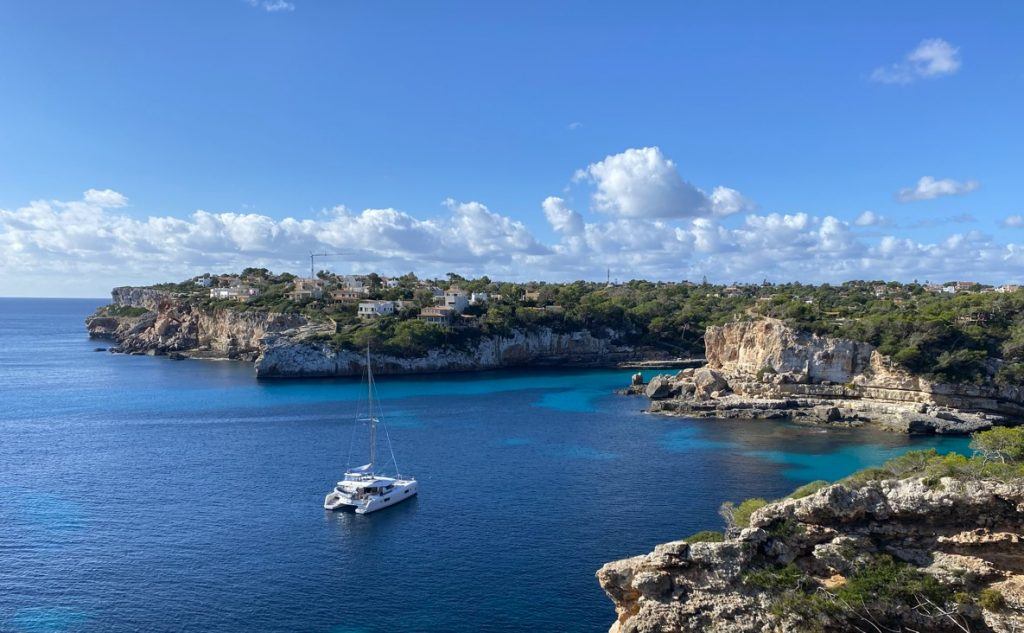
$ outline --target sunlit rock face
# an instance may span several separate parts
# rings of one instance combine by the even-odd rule
[[[651,411],[697,417],[720,418],[790,418],[808,422],[855,425],[873,422],[895,431],[913,433],[968,433],[1000,424],[1015,424],[1024,418],[1024,391],[1019,387],[997,387],[933,382],[902,369],[868,343],[801,332],[776,319],[757,319],[709,327],[705,336],[707,367],[653,379],[645,392],[651,400]]]
[[[136,316],[112,316],[103,307],[85,321],[91,336],[117,341],[116,351],[137,354],[188,356],[198,358],[225,358],[254,362],[257,377],[273,378],[359,375],[365,363],[363,353],[334,348],[328,341],[336,329],[332,321],[312,321],[301,315],[204,307],[155,288],[118,287],[112,291],[112,305],[121,308],[135,308],[147,311]],[[558,332],[546,327],[513,330],[507,335],[483,337],[472,346],[435,348],[420,356],[408,357],[374,353],[375,371],[384,374],[463,371],[520,366],[604,366],[616,362],[644,358],[647,352],[618,342],[623,334],[610,330],[598,336],[588,331]]]
[[[831,632],[864,630],[923,631],[992,631],[1008,633],[1024,629],[1024,481],[942,479],[936,482],[920,479],[871,481],[855,487],[839,484],[828,486],[807,497],[774,502],[752,514],[750,527],[727,536],[723,542],[671,542],[657,546],[648,554],[609,563],[597,572],[598,581],[614,604],[618,617],[611,627],[611,633],[695,632],[750,633],[814,630]],[[955,619],[940,615],[930,607],[888,610],[872,604],[875,629],[857,615],[826,610],[808,615],[778,607],[783,587],[767,587],[751,580],[753,571],[784,569],[802,576],[806,593],[834,591],[845,584],[858,566],[883,554],[919,573],[934,577],[949,595],[978,596],[983,589],[998,591],[1004,605],[965,603]]]

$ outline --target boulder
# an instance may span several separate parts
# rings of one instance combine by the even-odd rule
[[[722,392],[729,388],[729,384],[721,373],[705,367],[694,372],[693,380],[696,395],[701,396],[706,396],[715,391]]]
[[[668,398],[672,395],[673,389],[672,377],[667,375],[657,375],[650,380],[645,391],[645,395],[652,400]]]

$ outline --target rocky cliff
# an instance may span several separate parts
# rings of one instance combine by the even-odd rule
[[[514,331],[508,336],[483,338],[469,349],[447,347],[428,351],[427,355],[415,357],[398,357],[378,353],[374,359],[375,372],[386,374],[420,373],[477,370],[529,365],[534,366],[600,366],[637,357],[634,348],[613,345],[611,338],[598,338],[587,332],[557,333],[547,328],[539,328],[530,332]],[[327,343],[286,332],[265,338],[256,365],[257,376],[262,377],[357,375],[361,373],[364,362],[362,353],[349,350],[335,350]]]
[[[773,318],[753,321],[740,321],[708,329],[705,337],[707,364],[704,368],[683,370],[674,376],[659,376],[644,388],[653,411],[700,417],[741,418],[787,418],[841,424],[875,423],[902,432],[965,433],[987,428],[995,424],[1014,424],[1024,417],[1024,391],[1019,387],[989,387],[967,384],[936,383],[906,372],[867,343],[800,332]]]
[[[332,347],[325,339],[335,332],[333,322],[312,322],[300,315],[204,308],[157,289],[122,287],[112,291],[112,307],[101,308],[85,322],[92,337],[112,339],[118,343],[114,351],[123,353],[235,359],[255,362],[256,376],[267,378],[359,375],[365,362],[361,353]],[[505,336],[482,337],[477,343],[463,348],[447,347],[431,350],[423,356],[405,357],[375,354],[375,371],[386,374],[463,371],[519,366],[605,366],[612,363],[645,357],[643,351],[614,343],[615,332],[601,338],[585,331],[560,333],[547,328],[516,330]]]
[[[752,515],[749,528],[735,531],[721,542],[672,542],[660,545],[648,554],[607,564],[596,573],[600,584],[614,603],[618,616],[611,633],[840,631],[887,632],[995,631],[999,633],[1024,632],[1024,480],[964,480],[947,477],[870,481],[859,485],[835,484],[802,499],[788,499],[765,506]]]

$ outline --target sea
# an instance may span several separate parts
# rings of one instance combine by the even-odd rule
[[[198,631],[205,632],[304,631],[329,633],[526,631],[605,632],[616,616],[594,577],[602,563],[647,552],[657,544],[723,525],[717,511],[722,501],[781,497],[811,479],[836,479],[910,449],[968,450],[964,438],[910,437],[867,430],[812,428],[776,421],[701,421],[644,414],[645,399],[614,394],[629,381],[631,370],[525,370],[378,378],[377,385],[398,467],[419,480],[419,497],[369,515],[324,511],[323,499],[347,465],[361,383],[351,379],[258,381],[250,363],[117,355],[95,350],[111,343],[88,339],[82,320],[106,299],[0,299],[0,632]]]

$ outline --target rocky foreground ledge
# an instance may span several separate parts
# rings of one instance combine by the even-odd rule
[[[997,388],[970,384],[936,383],[906,372],[867,343],[845,339],[824,337],[794,330],[776,319],[761,319],[708,328],[705,338],[707,363],[703,368],[682,370],[678,374],[657,376],[645,385],[637,375],[628,392],[645,394],[651,401],[649,411],[690,417],[759,419],[786,418],[804,422],[849,425],[875,424],[890,430],[909,433],[969,433],[994,426],[1018,424],[1024,417],[1024,390],[1017,386]]]
[[[91,337],[116,341],[115,352],[167,356],[172,358],[229,359],[254,363],[256,377],[273,378],[348,376],[361,374],[365,363],[362,352],[335,348],[327,340],[335,331],[335,323],[328,321],[313,321],[300,314],[206,308],[154,288],[120,287],[112,290],[112,304],[98,310],[85,321]],[[619,336],[613,331],[600,338],[588,331],[560,332],[541,327],[528,330],[515,330],[506,336],[481,337],[476,344],[464,348],[446,347],[432,350],[421,356],[374,355],[374,369],[379,374],[400,374],[467,371],[523,366],[553,366],[600,367],[649,358],[647,351],[615,343]]]
[[[597,572],[598,581],[615,606],[618,617],[610,633],[819,631],[906,632],[986,631],[1008,633],[1024,631],[1024,479],[1006,481],[923,477],[830,485],[806,497],[772,503],[754,512],[746,529],[734,530],[719,542],[676,541],[657,546],[651,553],[607,564]]]

